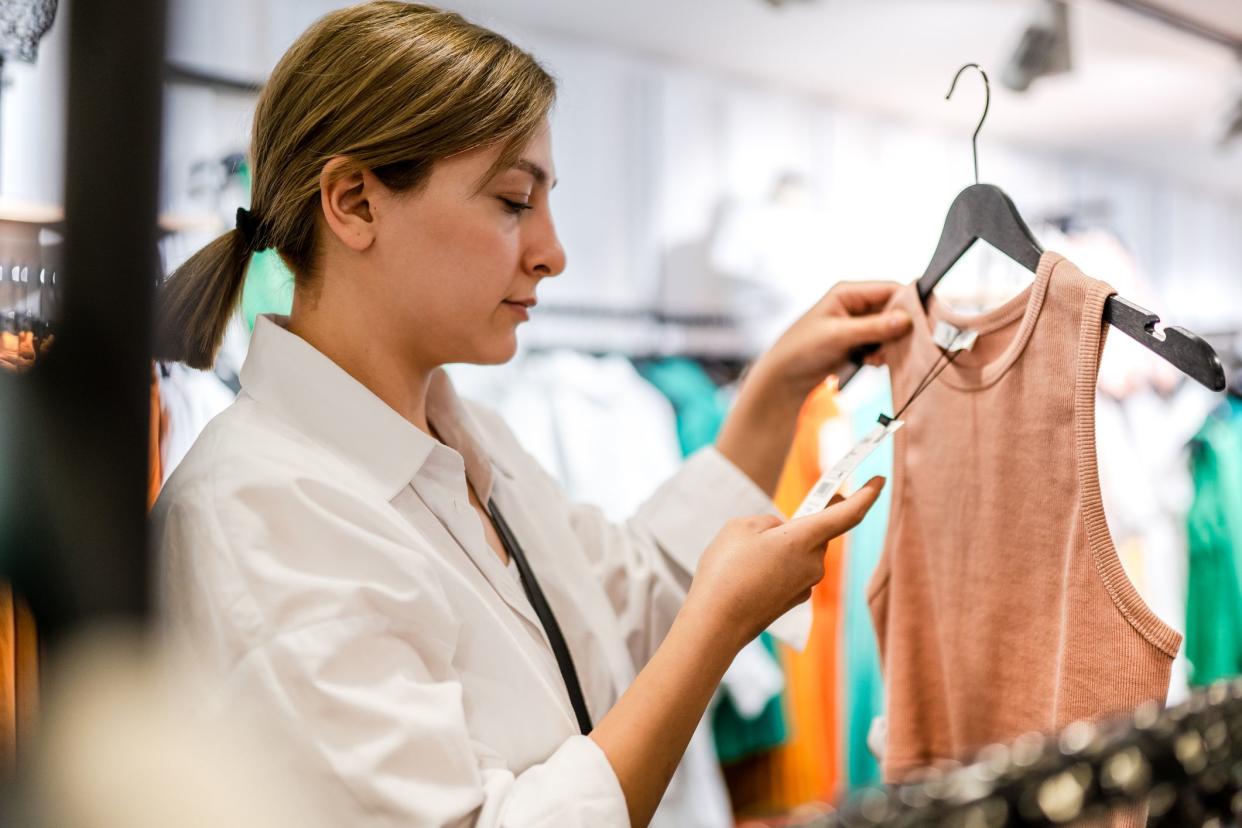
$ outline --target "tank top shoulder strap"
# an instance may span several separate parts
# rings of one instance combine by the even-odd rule
[[[1081,298],[1077,349],[1074,406],[1075,452],[1077,457],[1082,519],[1099,574],[1114,603],[1129,622],[1145,639],[1170,658],[1174,658],[1180,643],[1180,635],[1160,619],[1146,604],[1125,572],[1113,543],[1104,510],[1100,488],[1096,444],[1095,411],[1099,369],[1107,332],[1104,316],[1105,303],[1116,291],[1108,284],[1085,276],[1071,262],[1061,262],[1057,276],[1078,282],[1078,290],[1070,290]]]

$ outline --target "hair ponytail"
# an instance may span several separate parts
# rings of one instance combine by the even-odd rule
[[[251,252],[251,245],[240,230],[230,230],[201,249],[175,270],[159,289],[156,296],[155,353],[157,359],[182,362],[199,369],[210,369],[230,318],[238,303]]]

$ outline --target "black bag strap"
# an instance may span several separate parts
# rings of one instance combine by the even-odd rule
[[[524,590],[544,629],[560,670],[582,734],[587,735],[593,730],[590,716],[572,658],[558,623],[515,536],[493,501],[489,501],[488,510],[501,541],[518,570]]]

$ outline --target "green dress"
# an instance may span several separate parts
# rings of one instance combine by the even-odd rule
[[[1210,416],[1192,443],[1191,467],[1196,492],[1187,519],[1189,566],[1185,652],[1190,665],[1190,683],[1196,686],[1242,674],[1242,400],[1232,397]]]

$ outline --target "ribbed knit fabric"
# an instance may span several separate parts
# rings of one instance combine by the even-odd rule
[[[1123,571],[1103,513],[1096,466],[1094,408],[1098,363],[1104,340],[1103,306],[1112,288],[1087,277],[1059,254],[1043,255],[1033,285],[1006,305],[979,316],[958,315],[932,300],[925,312],[913,284],[900,291],[891,303],[912,315],[914,333],[885,348],[897,407],[906,401],[940,354],[930,335],[938,319],[979,331],[979,341],[944,371],[903,416],[906,426],[895,435],[892,507],[885,549],[867,593],[879,641],[887,695],[888,741],[883,761],[885,780],[896,783],[939,761],[970,758],[983,745],[1126,711],[1150,699],[1164,699],[1180,635],[1149,610]]]

